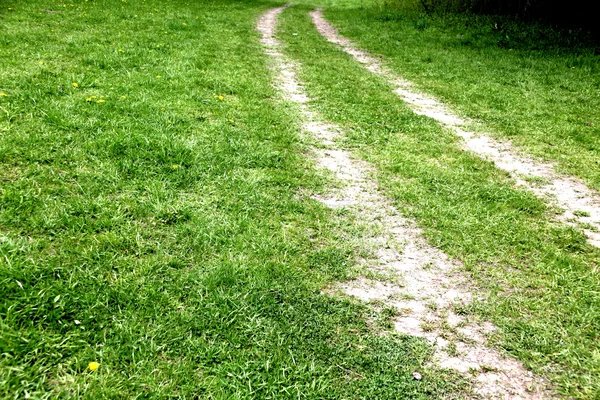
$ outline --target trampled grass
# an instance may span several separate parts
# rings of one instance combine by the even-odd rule
[[[271,85],[273,78],[254,31],[255,19],[271,4],[252,2],[96,0],[60,3],[43,1],[4,1],[0,7],[0,264],[0,397],[121,398],[146,397],[217,398],[393,398],[458,397],[465,385],[450,374],[425,367],[432,349],[413,337],[379,336],[370,311],[361,305],[320,294],[320,289],[333,280],[344,278],[356,255],[348,236],[355,228],[308,196],[326,183],[305,157],[296,110],[282,101]],[[412,379],[415,369],[424,373],[422,382]]]
[[[560,171],[580,177],[596,190],[600,190],[600,146],[597,139],[600,134],[600,68],[597,46],[586,38],[585,32],[560,30],[539,24],[519,23],[511,18],[455,15],[428,15],[392,9],[361,8],[357,2],[354,8],[349,7],[330,9],[326,14],[342,33],[372,53],[384,55],[389,66],[427,92],[434,94],[457,111],[483,123],[479,128],[513,142],[528,153],[556,163]]]
[[[280,38],[288,45],[288,55],[302,62],[301,78],[314,101],[312,105],[328,119],[345,127],[347,132],[346,145],[377,166],[381,186],[404,213],[415,218],[431,242],[464,263],[465,270],[471,276],[480,296],[471,309],[456,311],[480,316],[494,322],[500,329],[495,340],[498,345],[540,374],[549,377],[559,393],[576,398],[596,398],[600,393],[600,372],[596,351],[600,328],[599,251],[588,245],[582,232],[551,221],[552,211],[531,194],[517,189],[506,174],[496,169],[492,164],[461,150],[456,136],[442,130],[433,120],[412,113],[381,79],[368,72],[346,54],[325,41],[315,30],[307,14],[307,8],[295,7],[284,12]],[[367,17],[361,19],[359,10],[347,11],[332,9],[326,15],[357,36],[359,28],[341,20],[350,14],[365,36],[373,39],[376,33],[365,34]]]

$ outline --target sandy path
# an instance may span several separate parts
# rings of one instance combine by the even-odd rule
[[[493,162],[500,169],[507,171],[519,186],[526,188],[541,198],[561,208],[564,212],[558,216],[559,220],[573,226],[584,224],[594,229],[584,229],[590,244],[600,248],[600,195],[586,186],[583,182],[575,178],[557,174],[553,165],[528,158],[518,153],[509,142],[500,142],[488,136],[476,134],[464,129],[465,125],[472,122],[460,118],[435,99],[417,92],[411,84],[383,65],[380,60],[360,49],[352,42],[338,33],[337,29],[324,19],[321,9],[311,12],[311,16],[318,31],[329,41],[339,46],[370,71],[385,78],[396,87],[395,91],[416,113],[430,117],[453,131],[464,140],[463,148]]]
[[[365,277],[341,285],[336,289],[366,301],[378,300],[402,311],[395,323],[396,330],[409,335],[423,337],[436,347],[435,364],[455,370],[473,381],[473,398],[538,399],[550,397],[544,390],[545,383],[528,371],[516,360],[505,356],[486,345],[486,335],[496,328],[490,323],[478,324],[454,313],[452,308],[458,304],[465,304],[471,301],[472,291],[457,267],[445,254],[429,245],[413,222],[401,216],[388,199],[382,196],[375,181],[373,168],[365,162],[354,158],[336,143],[336,137],[342,134],[339,127],[325,122],[307,106],[309,99],[296,78],[297,64],[293,64],[282,52],[282,46],[275,36],[278,16],[286,7],[268,10],[258,21],[257,29],[262,35],[261,41],[272,62],[272,67],[277,77],[277,85],[286,99],[295,102],[299,108],[305,132],[319,140],[324,148],[311,149],[319,166],[332,172],[345,185],[343,189],[331,193],[326,197],[314,197],[333,209],[343,207],[378,233],[370,237],[368,245],[376,255],[373,259],[365,261],[371,270],[394,279],[372,280]]]

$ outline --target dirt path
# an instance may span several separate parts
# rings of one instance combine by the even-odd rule
[[[472,122],[460,118],[435,99],[417,92],[411,84],[383,65],[380,60],[360,49],[352,42],[338,33],[337,29],[324,19],[321,9],[311,12],[311,16],[318,31],[329,41],[337,45],[363,65],[368,70],[383,77],[396,87],[395,91],[416,113],[430,117],[453,131],[464,140],[463,148],[491,161],[500,169],[508,172],[518,185],[531,191],[541,198],[561,208],[564,212],[558,216],[558,220],[573,226],[581,225],[595,228],[584,230],[590,244],[600,248],[600,195],[575,178],[558,174],[552,164],[540,162],[520,155],[508,142],[500,142],[490,137],[465,130],[467,124]]]
[[[308,98],[296,77],[297,64],[293,64],[282,52],[282,46],[275,36],[278,16],[286,7],[268,10],[258,21],[257,29],[262,35],[261,41],[272,62],[272,67],[277,77],[277,85],[285,98],[295,102],[299,108],[305,132],[319,140],[323,146],[312,151],[319,166],[332,172],[345,185],[343,189],[331,192],[327,197],[314,197],[331,208],[344,207],[363,223],[367,224],[375,233],[368,240],[375,257],[365,263],[378,276],[387,276],[387,279],[374,280],[364,277],[341,285],[331,291],[339,290],[366,301],[378,300],[401,311],[401,316],[395,320],[395,330],[409,335],[423,337],[436,347],[435,363],[442,367],[453,369],[473,381],[474,398],[539,399],[550,397],[544,390],[545,383],[526,370],[518,361],[504,356],[486,345],[486,335],[496,329],[491,323],[476,323],[454,313],[454,306],[471,302],[473,291],[454,263],[444,254],[427,243],[414,223],[401,216],[391,203],[378,190],[372,167],[365,162],[355,159],[338,145],[335,138],[343,133],[340,128],[325,122],[307,107]]]

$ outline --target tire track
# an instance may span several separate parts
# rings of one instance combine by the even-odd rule
[[[265,52],[271,59],[271,67],[276,75],[276,82],[285,99],[296,103],[300,111],[304,131],[320,141],[323,147],[312,151],[319,166],[332,172],[346,186],[324,197],[313,197],[332,208],[344,207],[360,221],[379,233],[368,238],[369,244],[376,255],[374,260],[364,260],[372,271],[395,276],[393,281],[372,280],[365,277],[339,285],[337,289],[366,301],[378,300],[399,310],[402,315],[395,321],[395,329],[400,332],[428,340],[435,348],[434,362],[439,366],[457,371],[472,381],[474,398],[499,398],[542,399],[550,396],[545,391],[545,382],[526,370],[519,361],[505,356],[487,345],[486,335],[497,329],[490,323],[476,323],[452,312],[456,305],[465,305],[471,301],[473,291],[466,278],[457,271],[458,265],[449,260],[445,254],[427,243],[415,223],[401,216],[389,200],[381,195],[374,177],[374,169],[366,162],[355,159],[347,152],[338,146],[335,139],[343,133],[340,128],[324,121],[307,106],[309,99],[296,77],[297,64],[293,64],[282,52],[282,45],[275,36],[278,16],[287,6],[267,10],[259,19],[257,25]]]
[[[509,142],[501,142],[485,135],[478,135],[464,128],[470,121],[460,118],[436,99],[417,92],[410,83],[382,64],[380,60],[372,56],[341,35],[323,16],[322,9],[318,9],[310,14],[317,29],[328,41],[335,44],[370,71],[384,78],[394,86],[395,93],[412,108],[415,113],[434,119],[463,139],[463,148],[493,162],[498,168],[508,172],[518,185],[530,191],[543,200],[562,209],[563,213],[557,216],[558,220],[569,225],[582,227],[591,245],[600,248],[600,195],[586,186],[581,180],[556,173],[553,165],[522,156]]]

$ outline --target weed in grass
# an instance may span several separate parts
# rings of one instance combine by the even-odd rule
[[[389,306],[385,305],[379,313],[377,323],[382,329],[389,330],[393,329],[393,322],[394,318],[400,314],[398,309],[394,307]]]
[[[498,370],[492,366],[482,365],[481,367],[481,371],[484,373],[491,372],[497,372]]]
[[[439,309],[438,305],[435,301],[431,300],[432,301],[427,302],[426,307],[432,311],[435,311]]]
[[[583,230],[589,230],[594,232],[598,232],[599,231],[597,227],[594,225],[585,223],[581,223],[577,225],[579,226],[579,228]]]
[[[574,215],[582,217],[589,217],[590,215],[590,213],[586,211],[580,210],[576,210],[574,213]]]
[[[533,184],[536,186],[541,186],[546,185],[550,183],[550,180],[546,178],[529,175],[520,175],[519,178],[524,180],[529,183]]]
[[[391,298],[391,299],[399,301],[408,300],[414,300],[415,298],[415,296],[407,293],[403,293],[399,292],[398,293],[394,293]]]
[[[455,342],[452,341],[447,344],[447,346],[443,349],[446,351],[448,355],[453,356],[457,356],[459,353],[456,346]]]
[[[432,332],[437,328],[437,324],[433,321],[426,321],[428,322],[423,322],[421,325],[421,329],[425,332]]]

